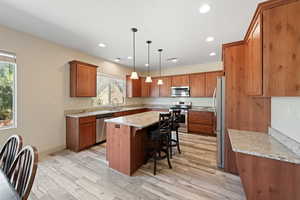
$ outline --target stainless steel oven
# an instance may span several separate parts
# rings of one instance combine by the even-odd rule
[[[184,133],[188,132],[188,111],[191,107],[191,102],[175,102],[177,103],[173,103],[173,104],[170,108],[170,112],[174,111],[175,110],[180,110],[181,112],[180,118],[179,122],[180,120],[179,126],[180,124],[179,130],[180,132],[184,132]]]
[[[190,88],[187,86],[184,86],[180,87],[171,87],[171,96],[174,97],[189,97],[190,95]]]

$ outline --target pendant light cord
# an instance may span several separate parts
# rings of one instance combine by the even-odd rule
[[[162,49],[157,50],[159,51],[159,65],[160,75],[160,79],[161,77],[161,55]]]
[[[150,42],[148,42],[148,77],[150,74]]]
[[[135,32],[133,29],[133,63],[134,73],[136,71],[135,68]]]

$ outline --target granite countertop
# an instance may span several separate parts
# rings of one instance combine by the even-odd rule
[[[72,117],[76,118],[81,117],[85,117],[98,115],[105,114],[115,113],[120,112],[133,110],[142,109],[146,107],[123,107],[125,108],[113,109],[103,110],[87,112],[73,114],[69,114],[65,115],[68,117]]]
[[[159,113],[161,112],[154,111],[150,111],[148,112],[140,113],[131,115],[114,118],[110,119],[106,119],[105,122],[109,123],[113,123],[118,124],[130,126],[142,129],[152,125],[158,122],[159,120]]]
[[[71,117],[76,118],[92,116],[105,114],[109,114],[126,111],[141,109],[146,108],[155,109],[153,108],[162,109],[169,109],[170,105],[145,105],[143,106],[139,106],[129,107],[131,106],[125,107],[120,107],[116,109],[110,108],[112,109],[106,109],[94,111],[90,111],[75,113],[67,114],[64,116],[68,117]],[[189,110],[194,111],[200,111],[213,112],[216,110],[212,107],[194,106]]]
[[[296,164],[300,164],[300,157],[291,151],[285,146],[276,140],[275,138],[268,134],[264,133],[249,131],[245,131],[229,129],[228,132],[233,151],[236,152],[267,158],[277,160],[288,162]]]

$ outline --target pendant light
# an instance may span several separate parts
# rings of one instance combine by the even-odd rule
[[[146,41],[146,42],[148,46],[148,60],[147,64],[148,70],[148,74],[145,81],[147,83],[151,83],[152,81],[152,79],[150,75],[150,43],[151,45],[152,41]]]
[[[161,54],[163,50],[164,49],[158,49],[159,55],[159,64],[160,78],[157,83],[159,85],[163,85],[163,80],[161,78]]]
[[[133,28],[131,29],[133,33],[133,73],[132,71],[130,79],[139,79],[138,75],[135,68],[135,60],[136,62],[135,58],[136,60],[135,55],[135,34],[138,30],[137,28]]]

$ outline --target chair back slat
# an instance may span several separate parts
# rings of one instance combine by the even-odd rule
[[[171,128],[171,113],[160,113],[159,118],[159,128],[160,132],[169,132]]]
[[[25,146],[19,153],[13,163],[8,173],[8,180],[9,178],[11,184],[15,189],[17,193],[18,193],[22,200],[27,200],[28,197],[32,187],[36,172],[37,168],[38,158],[38,154],[36,148],[31,146]]]
[[[9,137],[3,146],[0,152],[0,167],[5,174],[7,175],[8,171],[10,168],[17,154],[18,154],[22,147],[23,142],[22,141],[22,137],[18,135],[14,135],[10,137]]]

